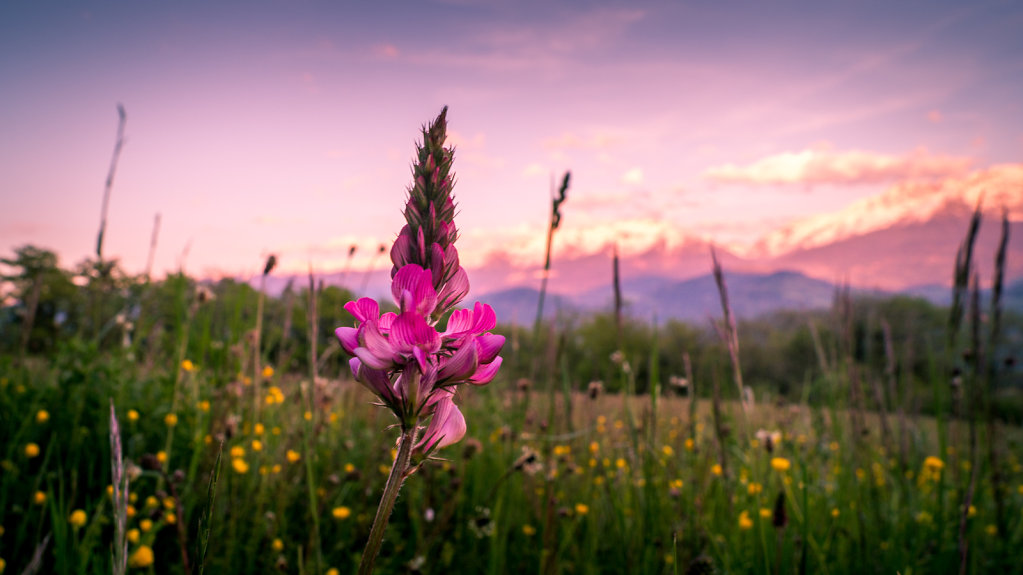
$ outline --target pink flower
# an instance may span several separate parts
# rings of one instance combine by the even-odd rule
[[[453,176],[450,171],[453,150],[442,147],[446,134],[446,115],[444,111],[423,135],[404,213],[407,221],[391,248],[392,270],[391,294],[400,312],[380,314],[379,303],[367,297],[347,303],[344,308],[356,319],[356,327],[337,327],[336,334],[344,350],[354,357],[349,361],[354,378],[378,396],[397,416],[405,431],[425,417],[431,418],[416,447],[426,452],[458,442],[466,433],[466,422],[453,400],[456,385],[467,383],[481,386],[493,380],[503,362],[499,354],[505,338],[489,332],[496,326],[496,317],[490,306],[476,302],[472,309],[453,310],[443,333],[437,332],[436,323],[466,297],[470,285],[454,244],[458,234],[453,220],[455,208],[451,195]]]

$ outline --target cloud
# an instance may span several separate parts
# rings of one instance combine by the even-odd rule
[[[798,152],[787,152],[770,156],[744,166],[729,164],[710,168],[704,172],[704,177],[721,183],[742,183],[758,185],[787,184],[872,184],[905,180],[933,179],[961,175],[967,171],[971,162],[970,158],[932,155],[924,150],[918,150],[902,156],[893,156],[864,151],[836,152],[824,149],[811,149]]]
[[[543,145],[545,148],[557,150],[599,150],[606,149],[617,143],[618,138],[604,133],[596,133],[583,136],[573,133],[564,133],[562,135],[544,140]]]
[[[626,184],[638,185],[643,183],[644,177],[644,171],[640,168],[636,167],[629,170],[622,175],[621,181]]]

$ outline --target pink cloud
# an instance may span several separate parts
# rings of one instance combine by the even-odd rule
[[[727,164],[710,168],[703,173],[705,177],[719,182],[763,185],[780,184],[871,184],[896,181],[940,178],[961,175],[967,171],[971,162],[970,158],[932,155],[924,150],[919,150],[900,156],[894,156],[865,151],[836,152],[824,149],[812,149],[796,152],[787,152],[766,157],[748,165]]]

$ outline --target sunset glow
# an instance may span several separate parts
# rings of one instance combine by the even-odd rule
[[[343,270],[353,244],[352,270],[378,269],[371,286],[382,286],[388,263],[376,253],[398,234],[417,130],[446,104],[455,159],[460,249],[466,267],[504,266],[506,276],[479,275],[481,289],[533,282],[543,254],[552,181],[570,169],[573,181],[555,248],[555,259],[603,253],[617,241],[626,257],[715,243],[740,256],[771,254],[821,240],[821,233],[886,226],[894,212],[883,207],[895,194],[924,194],[921,205],[966,186],[1007,207],[1014,222],[1023,219],[1023,6],[1016,2],[973,4],[920,2],[892,4],[587,3],[440,1],[382,5],[339,3],[65,3],[61,6],[6,2],[0,7],[0,246],[4,254],[28,242],[57,251],[68,266],[94,251],[103,186],[113,147],[119,101],[128,110],[127,137],[111,200],[105,252],[136,274],[144,269],[155,215],[162,219],[154,269],[157,276],[181,268],[196,276],[257,274],[267,253],[278,254],[280,274]],[[1009,258],[1014,276],[1023,268]]]

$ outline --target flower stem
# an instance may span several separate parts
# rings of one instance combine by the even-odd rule
[[[363,553],[359,569],[359,575],[369,575],[373,570],[375,560],[381,546],[384,533],[406,473],[409,467],[413,447],[415,443],[415,431],[418,425],[414,424],[403,431],[398,441],[398,451],[387,480],[366,547]]]

